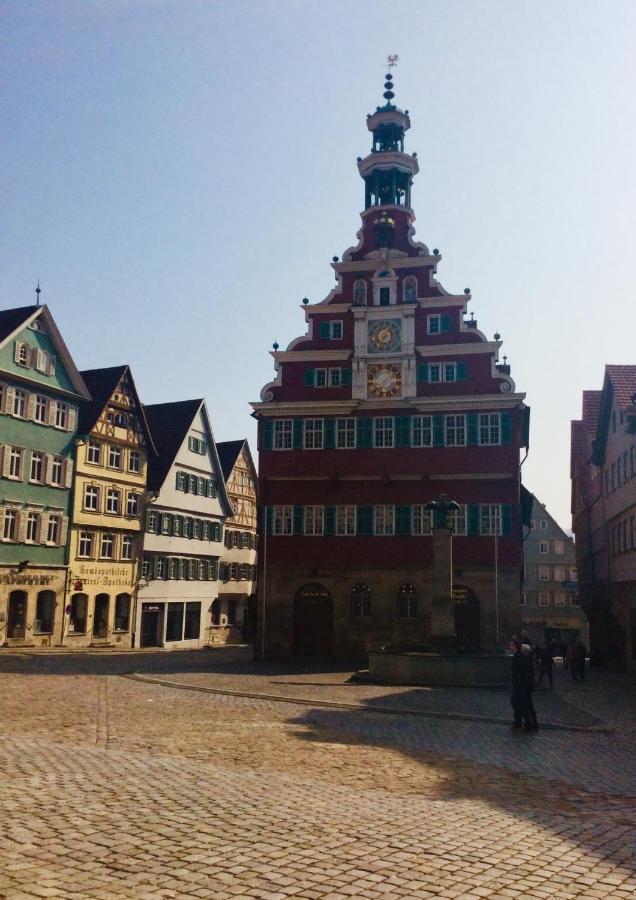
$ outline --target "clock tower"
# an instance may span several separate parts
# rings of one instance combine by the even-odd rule
[[[409,113],[394,105],[393,79],[387,74],[383,104],[367,117],[372,149],[357,165],[364,184],[364,209],[357,244],[332,261],[338,285],[321,303],[302,302],[308,330],[282,350],[274,344],[275,378],[262,389],[260,401],[252,404],[259,426],[259,485],[263,522],[260,552],[258,652],[263,655],[363,656],[370,648],[389,643],[427,647],[433,601],[433,542],[429,503],[444,493],[460,505],[452,514],[454,624],[457,643],[467,649],[493,649],[520,624],[521,526],[520,449],[528,446],[528,413],[523,394],[517,393],[506,360],[499,362],[500,337],[489,340],[466,314],[471,292],[449,293],[436,279],[441,253],[415,240],[411,188],[419,169],[417,155],[405,153],[405,134],[410,127]]]

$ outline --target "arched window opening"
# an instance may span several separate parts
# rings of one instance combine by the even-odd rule
[[[53,627],[55,604],[56,595],[53,591],[47,590],[38,593],[36,601],[36,616],[34,626],[35,631],[41,633],[53,633]]]
[[[119,593],[115,599],[115,630],[122,631],[129,631],[131,597],[130,594],[126,593]]]

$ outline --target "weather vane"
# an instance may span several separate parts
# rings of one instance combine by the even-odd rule
[[[400,57],[396,54],[387,56],[387,67],[390,69],[396,66]]]

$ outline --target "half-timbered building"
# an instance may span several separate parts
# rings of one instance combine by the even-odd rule
[[[226,643],[253,639],[256,619],[255,591],[256,585],[257,517],[257,476],[247,439],[221,442],[217,445],[226,485],[233,512],[225,523],[224,551],[220,565],[219,598],[212,617],[212,640],[216,643]]]
[[[129,366],[123,366],[83,371],[82,375],[93,399],[82,407],[79,420],[69,565],[69,593],[63,632],[64,644],[71,647],[117,645],[124,647],[132,646],[134,596],[137,588],[140,526],[148,471],[148,459],[156,453]]]
[[[425,646],[430,633],[432,594],[432,542],[429,503],[443,493],[461,505],[453,520],[453,567],[456,639],[459,647],[488,649],[506,645],[510,633],[519,627],[522,562],[520,491],[520,449],[528,446],[528,410],[514,385],[507,362],[499,360],[501,338],[488,339],[467,311],[471,291],[448,292],[436,278],[441,252],[415,240],[411,188],[419,160],[403,148],[410,116],[394,105],[391,79],[386,84],[385,103],[366,119],[372,139],[371,153],[357,161],[366,199],[357,243],[332,263],[338,284],[321,303],[302,302],[307,331],[282,351],[274,344],[275,376],[253,405],[259,432],[259,496],[266,526],[259,553],[259,633],[257,645],[265,656],[310,655],[361,656],[372,647],[389,643]]]

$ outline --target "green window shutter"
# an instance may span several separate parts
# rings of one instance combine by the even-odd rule
[[[409,416],[398,416],[395,420],[395,425],[396,447],[409,447],[411,444],[410,436],[411,430],[411,421]]]
[[[181,477],[180,479],[181,473],[177,471],[176,474],[176,490],[180,490],[184,489],[182,488],[180,483],[181,479]]]
[[[444,415],[433,415],[433,446],[444,446]]]
[[[502,526],[502,536],[510,536],[512,533],[512,506],[509,504],[502,504],[501,508]]]
[[[322,339],[330,339],[330,326],[329,322],[321,322],[319,328],[319,337]]]
[[[451,328],[451,317],[448,315],[440,315],[440,331],[444,333],[450,332]]]
[[[368,448],[372,447],[373,441],[373,420],[370,418],[357,418],[357,439],[356,444],[358,448]]]
[[[465,381],[467,378],[467,363],[464,361],[458,361],[456,368],[457,377],[457,381]]]
[[[357,509],[357,535],[373,535],[373,507],[365,507],[359,506]]]
[[[308,368],[304,370],[304,387],[315,387],[315,374],[313,368]]]
[[[396,535],[406,535],[411,533],[411,506],[396,506]]]
[[[146,511],[145,530],[148,532],[152,530],[154,532],[156,529],[156,525],[151,530],[151,516],[154,511],[148,510]],[[155,517],[155,523],[156,521],[156,515]]]
[[[293,513],[293,534],[304,534],[304,507],[300,506],[294,506]]]
[[[352,373],[350,368],[341,368],[341,385],[347,386],[352,384]]]
[[[467,444],[473,446],[478,445],[478,414],[467,414],[466,418],[467,422]]]
[[[303,446],[303,419],[293,419],[293,449],[301,449]]]
[[[271,450],[273,446],[273,420],[269,419],[265,419],[263,423],[263,449],[267,450]]]
[[[470,535],[478,535],[480,532],[480,508],[478,504],[472,504],[468,506],[467,513],[467,533]]]
[[[325,509],[324,532],[325,535],[334,535],[336,528],[336,508],[333,506],[327,506]]]
[[[428,382],[429,378],[429,368],[428,364],[421,364],[417,366],[417,382]]]
[[[271,506],[267,506],[264,511],[265,513],[265,530],[267,534],[272,534],[272,528],[273,510]]]
[[[335,418],[326,418],[324,421],[324,447],[327,449],[331,449],[335,448]]]
[[[510,444],[512,441],[512,432],[511,413],[501,413],[501,444]]]

